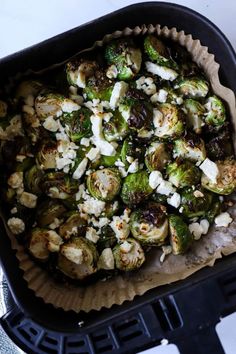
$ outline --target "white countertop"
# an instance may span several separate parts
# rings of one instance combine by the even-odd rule
[[[0,0],[0,58],[15,52],[70,29],[127,5],[136,3],[142,1],[122,0],[42,0],[38,1],[28,0]],[[231,42],[236,50],[236,32],[235,28],[236,0],[187,0],[175,1],[169,0],[169,2],[176,3],[187,6],[197,11],[207,17],[221,29]],[[236,354],[236,313],[223,320],[219,327],[218,332],[225,348],[226,354]],[[178,349],[173,345],[169,345],[154,348],[148,351],[149,354],[178,354]]]

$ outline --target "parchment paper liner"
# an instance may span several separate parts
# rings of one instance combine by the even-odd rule
[[[230,211],[235,221],[227,228],[217,228],[213,226],[210,232],[199,241],[195,242],[191,250],[185,256],[168,256],[163,264],[159,261],[161,253],[159,249],[153,249],[147,256],[147,260],[144,266],[139,270],[132,274],[125,274],[121,276],[116,276],[106,281],[99,281],[86,287],[80,287],[68,286],[57,284],[47,272],[43,270],[32,261],[21,245],[19,245],[15,237],[7,230],[14,250],[19,261],[20,267],[24,272],[24,278],[27,282],[30,289],[34,291],[36,296],[41,297],[47,303],[53,304],[56,308],[62,308],[66,311],[71,310],[78,312],[82,310],[88,312],[93,309],[100,310],[103,306],[108,308],[115,304],[121,304],[126,300],[131,300],[137,295],[142,295],[149,289],[176,281],[187,277],[193,273],[206,266],[212,266],[216,259],[220,258],[224,255],[228,255],[236,251],[236,209]],[[106,35],[101,41],[97,41],[92,48],[87,49],[84,51],[90,50],[107,42],[113,38],[117,38],[123,36],[138,35],[142,35],[146,33],[156,33],[166,38],[170,38],[184,46],[192,55],[193,59],[204,71],[211,83],[214,92],[226,102],[230,113],[235,133],[236,121],[236,116],[235,97],[233,92],[220,84],[218,73],[219,65],[215,62],[213,54],[209,54],[207,47],[202,46],[199,40],[193,40],[192,35],[187,35],[182,31],[178,32],[175,28],[169,29],[166,27],[161,28],[160,25],[155,26],[151,25],[147,26],[144,25],[133,29],[127,28],[122,31],[117,31],[112,34]]]

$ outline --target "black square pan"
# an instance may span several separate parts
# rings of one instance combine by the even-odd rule
[[[98,312],[92,311],[88,314],[83,313],[77,314],[56,309],[35,297],[34,293],[28,289],[14,253],[11,248],[9,240],[2,224],[0,222],[0,260],[14,300],[13,307],[1,322],[7,331],[11,328],[19,329],[22,318],[29,321],[42,330],[58,338],[58,350],[44,351],[35,346],[41,342],[28,333],[25,338],[26,344],[18,341],[16,334],[9,333],[13,339],[29,353],[73,353],[67,347],[68,338],[78,337],[83,339],[87,349],[83,351],[79,349],[75,353],[96,352],[135,352],[139,349],[152,345],[164,337],[171,338],[171,332],[175,339],[169,339],[176,343],[180,335],[180,328],[184,329],[185,333],[195,330],[204,319],[207,312],[207,300],[202,293],[205,288],[208,295],[216,290],[216,283],[223,289],[221,280],[236,270],[236,254],[222,259],[212,268],[206,268],[183,281],[151,290],[141,297],[137,297],[131,302],[126,302],[120,306],[114,306],[110,309],[105,309]],[[214,53],[216,60],[220,65],[220,79],[223,84],[236,92],[236,55],[230,43],[221,31],[207,19],[191,9],[178,5],[162,2],[147,2],[133,5],[124,8],[76,28],[0,60],[0,88],[8,81],[9,76],[13,76],[19,72],[24,72],[28,69],[39,70],[47,67],[57,62],[61,62],[84,48],[89,47],[98,39],[102,39],[105,34],[120,30],[128,26],[132,28],[137,25],[157,23],[182,30],[200,40],[203,45],[208,46],[210,53]],[[117,322],[127,324],[133,315],[141,326],[146,334],[145,340],[137,336],[137,340],[131,335],[131,342],[127,340],[123,346],[121,338],[116,336]],[[95,333],[99,332],[101,328],[106,328],[114,345],[106,350],[97,350],[95,344]],[[205,306],[206,313],[202,312],[200,317],[191,318],[190,326],[184,314],[184,308],[181,303],[186,301],[186,296],[190,296],[188,300],[193,309],[193,316],[196,309],[196,300],[199,306]],[[234,302],[228,302],[228,308],[217,306],[224,303],[223,298],[216,291],[215,296],[215,306],[210,314],[218,317],[222,315],[222,311],[229,312],[234,309]],[[201,353],[195,349],[191,348],[191,353]],[[188,305],[188,320],[191,312]],[[128,327],[124,326],[123,331],[127,331]],[[217,350],[211,352],[217,354]],[[190,295],[194,291],[194,296]]]

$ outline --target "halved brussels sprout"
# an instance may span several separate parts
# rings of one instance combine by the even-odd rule
[[[110,218],[117,213],[120,207],[120,202],[119,204],[118,200],[113,201],[115,202],[106,202],[105,206],[101,214],[102,217],[105,217]]]
[[[90,118],[92,114],[92,113],[88,108],[84,107],[82,107],[82,108],[78,110],[71,113],[65,114],[64,114],[63,118],[63,122],[62,122],[65,127],[66,132],[70,138],[73,142],[78,142],[84,137],[90,137],[92,134],[91,123]]]
[[[130,224],[131,232],[134,238],[138,240],[141,244],[151,246],[159,246],[163,244],[168,234],[168,220],[166,216],[166,208],[162,205],[154,202],[150,202],[145,208],[139,209],[133,212],[130,217]]]
[[[112,80],[108,79],[104,72],[101,70],[97,70],[94,75],[88,79],[85,87],[83,90],[83,92],[87,99],[88,100],[98,99],[102,101],[110,101],[114,85],[114,83]]]
[[[185,76],[183,77],[197,75],[200,73],[200,69],[196,63],[192,61],[192,57],[190,53],[187,50],[187,49],[180,45],[176,42],[172,42],[171,45],[171,51],[173,59],[178,63],[179,67],[180,75]]]
[[[59,270],[67,276],[73,279],[82,280],[89,276],[93,274],[98,270],[96,264],[98,260],[98,254],[96,248],[93,243],[88,240],[81,237],[72,237],[69,242],[63,244],[59,253],[57,266]]]
[[[170,161],[170,154],[167,148],[167,147],[166,143],[162,142],[154,142],[153,141],[146,151],[145,160],[146,167],[147,167],[149,171],[153,171],[155,170],[162,171]]]
[[[128,80],[133,78],[139,71],[141,66],[142,58],[141,50],[136,47],[132,39],[125,39],[123,38],[121,39],[114,40],[107,44],[105,51],[105,57],[109,65],[114,64],[117,70],[117,78],[120,80]]]
[[[45,193],[52,198],[61,199],[66,199],[77,192],[78,190],[78,182],[70,177],[70,176],[62,172],[48,172],[44,177],[42,184],[42,189],[44,193]]]
[[[66,209],[63,204],[62,204],[58,201],[49,199],[45,201],[41,204],[37,210],[36,221],[37,219],[37,224],[41,227],[46,227],[53,223],[55,219],[58,219],[64,216]]]
[[[205,105],[207,112],[205,116],[205,120],[206,124],[218,128],[222,127],[226,119],[226,113],[224,105],[222,101],[218,97],[214,95],[215,96],[208,97],[208,98]]]
[[[206,144],[206,148],[208,157],[212,160],[214,161],[219,160],[223,160],[227,157],[233,157],[233,149],[229,130],[226,128],[224,128],[224,131],[220,132],[214,137],[209,140]]]
[[[101,169],[94,172],[89,175],[87,179],[87,186],[90,194],[95,198],[104,201],[109,201],[113,200],[118,193],[119,193],[121,185],[121,178],[118,170],[114,168],[104,168],[106,169]]]
[[[87,223],[85,219],[81,217],[79,212],[77,211],[72,211],[74,212],[70,212],[70,215],[63,224],[60,225],[59,230],[59,234],[64,240],[69,239],[73,235],[80,236],[84,236],[85,235]]]
[[[54,141],[47,141],[43,143],[42,144],[37,154],[36,160],[40,166],[43,170],[51,169],[55,169],[57,167],[56,160],[59,156],[58,147],[58,143]]]
[[[170,239],[170,241],[172,248],[172,253],[175,255],[182,254],[186,252],[191,245],[193,240],[192,234],[191,234],[187,225],[180,216],[176,215],[170,215],[169,218]]]
[[[98,64],[94,61],[88,60],[81,58],[80,59],[76,59],[67,63],[66,66],[67,82],[68,80],[69,85],[77,86],[81,88],[83,88],[86,86],[86,82],[89,77],[93,76],[95,71],[98,69]]]
[[[218,198],[213,198],[212,204],[211,205],[209,209],[206,213],[205,217],[209,222],[211,225],[214,221],[216,216],[220,214],[222,211],[222,204]]]
[[[42,120],[44,120],[49,117],[59,117],[63,115],[63,113],[70,113],[74,111],[77,111],[79,108],[78,104],[73,101],[73,100],[66,98],[60,94],[48,92],[44,92],[46,93],[42,93],[36,97],[35,102],[35,109],[39,118]]]
[[[48,260],[51,251],[52,252],[59,252],[61,244],[63,243],[61,237],[54,231],[45,229],[35,228],[30,232],[29,239],[29,251],[37,260],[44,261]]]
[[[106,225],[101,228],[101,232],[99,236],[100,236],[98,241],[97,244],[96,244],[99,250],[100,251],[101,251],[106,248],[110,248],[114,247],[117,242],[117,239],[113,230],[109,225]]]
[[[167,47],[166,47],[162,41],[153,35],[148,35],[144,40],[144,49],[147,54],[151,60],[157,62],[157,64],[165,66],[165,67],[176,68],[178,67],[171,57],[170,52]]]
[[[203,124],[204,126],[203,119],[205,111],[205,107],[200,103],[197,101],[193,99],[186,99],[184,102],[183,106],[186,113],[187,121],[187,126],[188,126],[193,129],[194,133],[200,134],[202,129]]]
[[[205,216],[211,205],[213,199],[213,195],[210,193],[201,189],[199,191],[201,192],[202,196],[196,196],[196,190],[195,192],[192,188],[188,188],[181,191],[181,205],[180,210],[185,217],[191,218],[203,216]]]
[[[17,162],[15,167],[15,171],[18,172],[24,172],[28,173],[26,171],[32,167],[33,167],[34,163],[34,158],[30,157],[25,157],[23,161],[21,162]],[[41,172],[42,174],[42,171]]]
[[[209,85],[207,81],[206,80],[199,77],[192,77],[190,78],[184,78],[178,82],[179,83],[175,85],[175,89],[178,89],[179,93],[186,97],[191,98],[201,98],[206,96],[209,90]]]
[[[178,137],[182,135],[184,131],[184,122],[183,117],[184,119],[183,113],[177,106],[167,103],[163,103],[158,106],[158,110],[154,110],[154,115],[153,120],[155,128],[155,135],[159,137],[160,138],[169,138]]]
[[[131,271],[140,268],[143,263],[144,263],[145,259],[145,255],[143,250],[141,246],[138,241],[133,239],[134,238],[128,238],[123,244],[119,244],[115,246],[113,250],[113,254],[115,261],[116,268],[123,271]]]
[[[129,132],[129,128],[128,124],[121,114],[117,109],[113,114],[113,116],[109,121],[104,123],[103,126],[103,133],[106,140],[110,142],[110,141],[114,141],[121,140],[125,137],[126,137]]]
[[[124,203],[128,205],[129,206],[134,206],[146,200],[152,192],[153,191],[149,184],[149,176],[147,172],[145,171],[138,171],[140,172],[133,173],[125,177],[121,192],[121,197]]]
[[[28,190],[34,194],[41,194],[41,182],[43,178],[43,171],[40,169],[39,169],[37,165],[33,165],[30,169],[26,171],[25,176],[25,185],[27,189]]]
[[[130,136],[124,140],[121,151],[121,160],[125,165],[126,169],[134,160],[138,159],[139,162],[142,162],[144,159],[145,149],[145,145],[140,143],[135,137]]]
[[[102,155],[99,161],[99,163],[101,166],[108,167],[114,167],[115,165],[115,163],[120,157],[121,150],[119,146],[116,150],[116,154],[113,156],[108,156]]]
[[[175,161],[175,162],[169,164],[166,171],[169,178],[169,180],[172,184],[178,188],[186,187],[188,186],[190,187],[199,183],[201,178],[201,173],[200,171],[192,162],[188,161],[179,162]]]
[[[174,141],[174,146],[173,150],[174,154],[174,157],[180,157],[184,159],[188,159],[195,162],[205,160],[206,156],[206,152],[205,145],[204,141],[196,135],[190,134],[186,136],[181,138]]]
[[[219,175],[217,178],[217,182],[215,183],[213,182],[203,173],[201,180],[201,183],[203,187],[204,188],[218,194],[227,195],[233,193],[236,188],[236,161],[232,159],[228,159],[228,160],[216,162],[219,171]]]

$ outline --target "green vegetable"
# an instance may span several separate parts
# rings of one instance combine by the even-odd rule
[[[42,183],[42,191],[46,194],[52,198],[61,199],[66,199],[77,192],[78,190],[78,182],[70,177],[70,176],[62,172],[48,172],[44,177],[44,179]]]
[[[116,245],[113,250],[113,253],[115,261],[116,268],[125,271],[131,271],[140,268],[143,263],[144,263],[145,259],[145,255],[143,250],[139,242],[131,238],[129,238],[125,241],[128,243],[130,250],[128,251],[123,248],[121,244]]]
[[[174,62],[170,55],[170,51],[168,49],[161,40],[156,37],[153,35],[149,35],[145,37],[144,42],[144,49],[147,54],[151,60],[156,62],[158,64],[167,67],[174,68],[178,68],[177,64]]]
[[[192,129],[195,133],[200,134],[202,130],[202,126],[204,125],[203,121],[204,119],[205,107],[199,102],[193,99],[190,98],[185,100],[183,106],[186,113],[187,119],[187,126]]]
[[[97,63],[94,61],[88,60],[81,58],[80,59],[76,59],[67,63],[66,66],[66,70],[67,78],[69,85],[77,86],[83,88],[85,87],[87,79],[92,76],[93,76],[98,67]]]
[[[152,192],[153,191],[149,184],[149,177],[147,172],[145,171],[140,171],[135,173],[131,174],[126,177],[125,177],[121,192],[121,197],[124,203],[128,205],[129,206],[134,206],[146,200]]]
[[[40,227],[46,227],[53,223],[56,219],[58,219],[63,218],[65,211],[66,213],[66,208],[58,201],[54,199],[48,199],[41,204],[37,210],[37,213],[36,218],[37,222]]]
[[[94,198],[99,199],[105,201],[109,201],[113,200],[118,193],[119,193],[121,185],[121,178],[118,170],[114,168],[105,168],[96,171],[90,174],[87,179],[87,185],[89,192]]]
[[[51,252],[59,252],[61,244],[62,244],[62,240],[58,234],[55,231],[51,230],[36,228],[35,228],[31,230],[29,237],[29,252],[38,260],[44,262],[49,259],[50,253]]]
[[[30,169],[26,171],[25,176],[25,183],[27,190],[34,194],[41,194],[41,182],[43,178],[43,171],[40,169],[39,169],[37,165],[33,165]]]
[[[181,79],[177,85],[176,83],[175,89],[178,89],[179,93],[186,97],[191,98],[201,98],[206,96],[209,90],[209,86],[208,82],[204,79],[197,77],[192,77],[190,78],[185,78]]]
[[[198,184],[200,182],[201,174],[200,170],[192,163],[190,161],[186,161],[180,162],[175,161],[175,162],[168,164],[166,172],[167,174],[171,183],[178,188],[181,188]]]
[[[123,143],[120,156],[121,156],[121,160],[125,165],[125,166],[127,169],[131,162],[137,159],[140,162],[144,161],[145,147],[142,143],[141,145],[140,142],[131,136],[131,137],[126,138]]]
[[[37,156],[36,158],[37,162],[43,170],[51,169],[55,169],[57,165],[56,164],[56,158],[60,157],[59,156],[58,147],[58,143],[54,141],[45,141],[47,142],[43,142],[37,154]]]
[[[92,112],[88,109],[86,107],[82,107],[81,109],[68,114],[64,115],[63,119],[63,123],[66,127],[66,131],[70,138],[73,142],[78,142],[84,137],[90,137],[92,134],[91,123],[90,118],[92,114]]]
[[[61,224],[59,230],[59,234],[64,240],[69,239],[73,235],[79,236],[83,236],[85,235],[87,223],[85,219],[81,217],[79,212],[77,211],[73,211],[63,224]]]
[[[112,80],[108,79],[104,72],[101,70],[97,70],[92,77],[88,78],[85,88],[83,89],[83,93],[87,99],[88,100],[98,99],[102,101],[109,101],[111,97],[112,91],[114,86],[114,82]]]
[[[205,160],[206,156],[206,152],[205,145],[204,141],[196,135],[190,134],[186,136],[181,138],[174,141],[174,146],[173,150],[174,154],[174,157],[180,157],[184,159],[188,159],[194,162],[201,161]]]
[[[127,136],[129,132],[129,129],[128,124],[121,114],[118,110],[116,110],[113,115],[113,116],[108,122],[104,123],[103,128],[103,133],[106,140],[110,142],[110,141],[114,141],[121,140]]]
[[[158,106],[158,109],[159,113],[157,112],[159,114],[154,114],[154,125],[156,129],[154,134],[160,138],[173,138],[178,137],[182,135],[184,131],[184,119],[182,111],[176,106],[168,103],[163,103]]]
[[[222,101],[217,96],[214,96],[216,95],[208,97],[205,106],[207,109],[207,113],[205,117],[205,121],[207,125],[213,126],[219,129],[220,128],[222,127],[226,119],[226,113],[224,105]]]
[[[113,248],[117,242],[117,239],[114,232],[110,226],[108,225],[106,225],[101,228],[101,233],[99,239],[97,243],[97,248],[98,246],[99,251],[101,251],[106,248]]]
[[[170,161],[170,156],[167,145],[163,142],[154,142],[153,141],[146,151],[145,160],[146,167],[147,167],[149,171],[153,171],[156,170],[162,171]]]
[[[191,245],[193,241],[193,238],[186,223],[184,222],[180,216],[176,215],[170,215],[169,218],[170,241],[172,247],[172,251],[174,255],[182,254],[186,252]]]
[[[196,191],[191,188],[188,189],[188,188],[181,191],[181,207],[179,208],[184,216],[191,218],[205,216],[208,210],[210,209],[213,198],[212,194],[202,189],[200,189],[196,190],[202,194],[202,196],[196,196]]]

